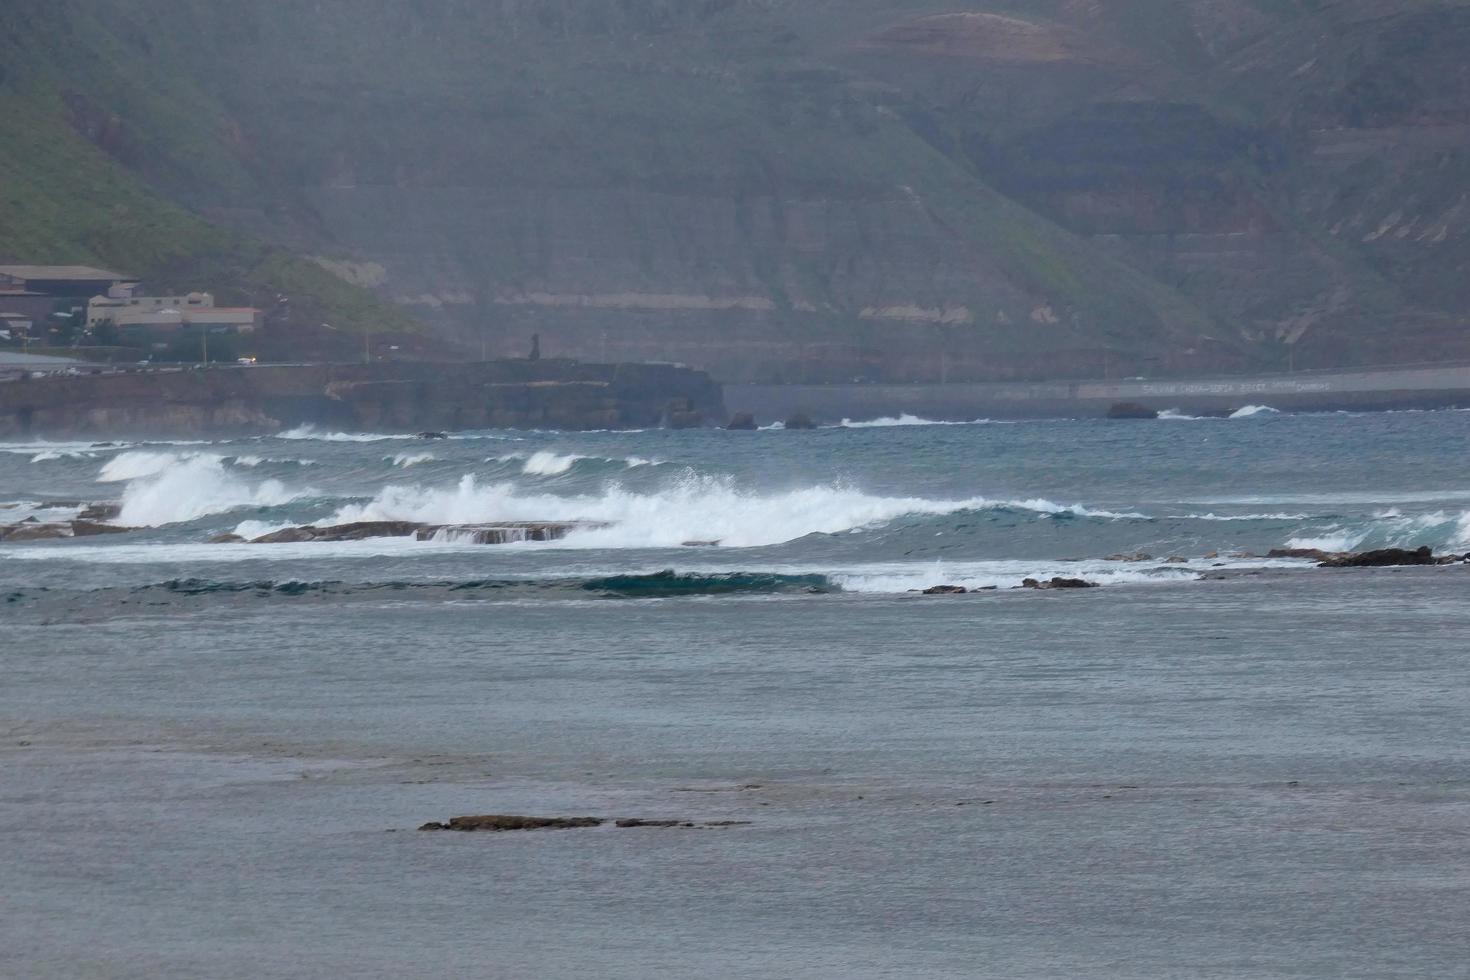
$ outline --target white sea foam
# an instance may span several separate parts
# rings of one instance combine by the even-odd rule
[[[409,440],[417,437],[412,434],[352,433],[323,431],[312,425],[303,425],[276,434],[275,438],[286,440],[303,440],[333,442],[373,442],[393,440]]]
[[[244,507],[276,506],[300,498],[305,492],[288,490],[280,481],[268,480],[253,486],[227,470],[221,457],[207,454],[133,453],[117,458],[104,467],[103,480],[126,480],[118,523],[132,527],[155,526],[191,521],[210,514],[223,513]],[[111,467],[121,460],[123,465]]]
[[[955,500],[874,496],[842,486],[817,486],[777,493],[757,493],[739,489],[729,479],[688,474],[655,492],[634,492],[613,484],[597,495],[565,496],[528,492],[509,483],[481,484],[470,474],[448,489],[398,485],[383,488],[370,503],[347,505],[322,523],[330,524],[382,520],[403,520],[439,524],[466,524],[501,521],[582,521],[604,523],[609,527],[578,531],[557,545],[563,547],[608,548],[676,547],[688,541],[718,541],[726,547],[753,547],[784,542],[815,533],[835,533],[881,524],[906,515],[939,515],[968,510],[1016,509],[1053,517],[1140,518],[1146,515],[1118,513],[1045,500],[993,500],[979,497]]]
[[[1028,578],[1046,582],[1055,577],[1079,578],[1101,586],[1136,585],[1164,585],[1198,580],[1201,572],[1180,566],[1128,566],[1098,561],[1064,563],[1043,561],[995,560],[978,562],[893,563],[854,566],[826,573],[834,583],[847,592],[889,594],[921,591],[933,586],[962,587],[972,591],[988,589],[1005,590],[1015,588]]]
[[[856,421],[847,418],[843,419],[841,425],[847,428],[877,428],[946,425],[972,425],[989,423],[989,419],[979,419],[967,421],[948,421],[927,419],[907,413],[902,413],[898,416]]]
[[[618,464],[630,469],[648,466],[664,465],[663,461],[636,456],[621,458],[599,457],[576,454],[561,454],[545,450],[532,453],[514,453],[486,458],[487,463],[521,463],[520,470],[524,475],[547,476],[561,475],[568,472],[579,462],[587,460],[610,464]]]
[[[573,454],[559,455],[550,451],[537,451],[524,461],[522,468],[522,472],[528,475],[539,475],[544,476],[564,474],[572,468],[578,460],[587,458]]]
[[[401,468],[406,468],[433,461],[437,458],[432,453],[400,453],[391,458],[394,466]]]
[[[1248,405],[1234,412],[1228,417],[1233,420],[1249,418],[1261,415],[1279,414],[1279,410],[1269,406],[1259,405]]]
[[[1392,490],[1360,492],[1292,493],[1231,496],[1188,499],[1185,503],[1252,506],[1257,505],[1304,505],[1328,507],[1381,504],[1390,505],[1403,503],[1470,502],[1470,489],[1435,491],[1396,491]]]
[[[1293,549],[1313,549],[1329,552],[1347,552],[1355,550],[1368,536],[1368,531],[1339,530],[1326,532],[1314,537],[1301,536],[1288,539],[1286,546]]]
[[[80,454],[95,450],[106,451],[108,447],[100,447],[91,442],[52,442],[44,440],[34,440],[36,441],[0,443],[0,453],[35,456],[54,453],[66,455]]]
[[[107,461],[102,467],[97,482],[123,482],[137,479],[159,473],[186,460],[197,458],[198,454],[150,451],[131,451],[122,453]],[[218,462],[220,457],[210,457]]]
[[[1203,417],[1194,416],[1183,413],[1175,409],[1168,409],[1159,413],[1158,419],[1165,420],[1198,421],[1203,420]]]
[[[1470,510],[1461,515],[1456,524],[1456,529],[1449,543],[1451,547],[1464,548],[1470,548]]]
[[[309,466],[316,465],[316,461],[312,459],[300,458],[265,457],[257,455],[239,455],[225,457],[225,462],[230,465],[247,468],[253,468],[269,464],[278,465]]]
[[[1305,520],[1309,519],[1314,515],[1299,513],[1251,513],[1235,515],[1219,515],[1212,512],[1203,514],[1193,513],[1182,515],[1172,519],[1214,522],[1286,521]]]
[[[31,458],[30,463],[41,463],[66,459],[89,458],[95,458],[95,453],[78,450],[47,450],[36,454]]]

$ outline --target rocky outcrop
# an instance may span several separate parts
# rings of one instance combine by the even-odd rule
[[[1435,565],[1440,563],[1428,546],[1413,550],[1394,548],[1376,550],[1362,553],[1330,557],[1320,563],[1322,567],[1335,568],[1361,568]]]
[[[509,815],[454,816],[446,823],[430,822],[421,826],[419,830],[449,830],[467,832],[487,831],[492,832],[555,829],[576,829],[598,827],[606,823],[606,819],[591,817],[561,817],[555,818]]]
[[[1107,414],[1108,419],[1149,420],[1157,419],[1160,413],[1156,410],[1140,404],[1131,402],[1116,403],[1109,407]]]
[[[810,430],[818,428],[815,423],[806,413],[797,413],[787,418],[784,424],[785,430]]]
[[[126,533],[136,529],[90,520],[77,519],[63,522],[49,522],[29,521],[7,525],[0,525],[0,542],[15,543],[30,541],[67,539]]]
[[[1041,590],[1065,590],[1098,588],[1099,584],[1089,582],[1082,579],[1062,577],[1058,576],[1046,581],[1029,578],[1023,579],[1022,588]]]

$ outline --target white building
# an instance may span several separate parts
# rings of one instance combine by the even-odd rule
[[[253,308],[216,307],[211,293],[193,292],[179,296],[133,296],[126,287],[111,289],[108,295],[95,297],[88,303],[87,324],[92,329],[109,320],[120,329],[131,327],[157,327],[161,328],[189,326],[230,327],[242,332],[251,332],[259,325],[260,311]]]

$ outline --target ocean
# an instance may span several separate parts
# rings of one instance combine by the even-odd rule
[[[1258,406],[1227,419],[936,423],[905,417],[807,431],[463,432],[436,439],[302,429],[229,442],[0,442],[0,524],[69,520],[92,502],[116,502],[128,534],[0,543],[0,976],[57,977],[1371,978],[1464,976],[1470,895],[1470,566],[1332,570],[1269,550],[1431,546],[1438,554],[1470,553],[1470,411],[1289,415]],[[209,542],[223,533],[250,539],[292,526],[390,520],[445,526],[500,521],[580,522],[565,539],[484,546],[457,535],[265,544]],[[416,828],[471,813],[675,820],[696,825],[431,834]],[[1100,588],[1022,589],[1060,576]]]

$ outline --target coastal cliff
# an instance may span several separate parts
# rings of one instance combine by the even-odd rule
[[[402,431],[507,428],[585,430],[709,424],[724,420],[721,387],[703,372],[673,365],[613,364],[521,360],[461,364],[289,365],[157,370],[37,377],[0,383],[0,437],[208,436],[265,434],[304,424],[351,431]]]

